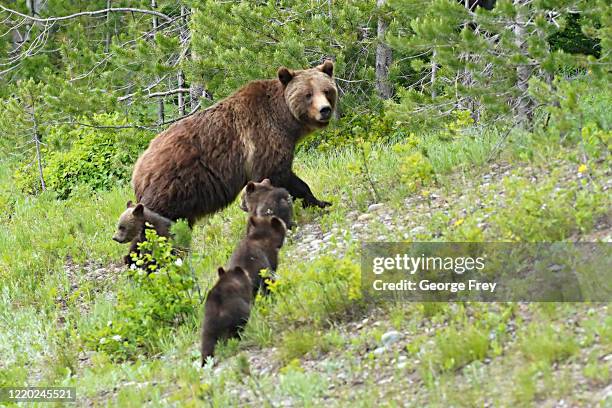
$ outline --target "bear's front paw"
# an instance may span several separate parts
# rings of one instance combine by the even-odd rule
[[[321,208],[325,208],[331,206],[332,204],[331,202],[323,201],[318,201],[317,204],[318,207]]]
[[[305,208],[309,207],[313,207],[315,206],[321,208],[325,208],[330,206],[333,204],[330,202],[313,199],[311,200],[304,200],[303,203],[303,207]]]

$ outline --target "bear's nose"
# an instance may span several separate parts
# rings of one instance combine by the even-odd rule
[[[328,106],[321,108],[320,111],[319,110],[322,119],[329,119],[331,115],[332,109],[331,111],[331,107]]]

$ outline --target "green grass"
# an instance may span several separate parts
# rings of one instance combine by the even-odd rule
[[[127,248],[110,240],[117,217],[132,194],[127,187],[93,194],[84,189],[62,202],[51,193],[31,197],[13,191],[9,170],[1,169],[0,180],[0,385],[61,385],[77,387],[80,402],[115,406],[165,406],[236,405],[240,394],[256,405],[277,406],[286,400],[300,406],[343,406],[354,400],[359,407],[387,401],[389,406],[403,403],[418,406],[530,406],[566,399],[573,405],[595,406],[600,391],[609,383],[612,348],[612,314],[608,304],[514,304],[374,303],[360,297],[360,240],[354,239],[347,244],[341,257],[325,251],[311,261],[296,253],[299,241],[291,236],[281,252],[279,277],[270,297],[258,300],[241,340],[232,340],[219,346],[217,366],[199,369],[199,313],[176,328],[160,334],[154,353],[140,353],[127,363],[87,347],[83,336],[117,318],[118,293],[125,289],[125,270],[114,270]],[[388,240],[495,241],[545,241],[582,239],[604,224],[611,212],[609,191],[603,187],[609,182],[610,153],[594,158],[593,148],[583,170],[584,158],[579,146],[547,142],[545,134],[511,133],[508,137],[494,129],[468,129],[449,143],[424,135],[422,145],[436,180],[418,189],[401,181],[406,150],[372,145],[368,160],[369,174],[354,164],[362,160],[358,149],[301,154],[294,168],[310,185],[319,198],[335,203],[328,212],[296,207],[297,225],[316,224],[325,233],[334,231],[332,241],[348,240],[352,224],[347,215],[353,211],[364,211],[377,200],[367,180],[371,180],[387,208],[394,210],[392,231],[372,219],[367,236],[374,240],[381,234]],[[214,283],[216,267],[225,263],[244,230],[246,216],[235,203],[222,212],[206,218],[194,229],[189,261],[203,293]],[[371,352],[380,346],[381,335],[391,329],[404,333],[405,339],[379,357]],[[448,204],[444,211],[431,206],[431,194],[445,197]],[[604,115],[601,107],[592,107],[592,115]],[[406,364],[398,368],[399,356],[406,356]],[[481,177],[493,172],[485,187]]]

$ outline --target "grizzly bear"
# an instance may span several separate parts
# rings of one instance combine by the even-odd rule
[[[126,205],[126,209],[121,215],[118,222],[116,231],[112,239],[120,243],[132,242],[128,253],[124,258],[125,264],[132,264],[133,262],[130,254],[134,252],[138,253],[138,243],[145,241],[145,230],[148,228],[147,223],[153,227],[159,236],[170,237],[170,229],[173,224],[171,220],[156,213],[147,208],[141,203],[135,205],[129,200]]]
[[[179,121],[153,139],[148,148],[136,162],[132,177],[132,183],[137,199],[148,208],[172,220],[185,218],[191,226],[201,217],[221,209],[232,202],[249,180],[261,180],[268,177],[275,186],[286,188],[294,198],[303,199],[303,205],[323,208],[332,204],[315,198],[308,185],[291,171],[296,143],[306,135],[329,124],[337,102],[337,92],[333,77],[333,63],[329,60],[314,68],[302,70],[279,69],[277,79],[252,81],[225,99],[206,109]]]
[[[262,270],[266,270],[272,274],[276,271],[278,263],[278,253],[284,242],[286,231],[285,223],[279,218],[275,216],[267,217],[250,216],[248,220],[246,236],[239,242],[230,259],[227,268],[231,269],[236,267],[240,267],[247,272],[252,282],[253,288],[253,296],[256,296],[257,292],[262,284],[263,279],[260,273]],[[262,290],[264,294],[268,293],[267,285],[264,284]]]
[[[201,349],[202,367],[205,363],[208,356],[214,356],[214,351],[217,341],[238,336],[241,330],[247,323],[250,313],[252,301],[252,284],[248,274],[242,268],[238,267],[226,270],[221,267],[218,269],[219,279],[206,296],[204,318],[202,326]]]
[[[283,188],[274,187],[271,183],[269,179],[265,179],[258,183],[252,181],[248,182],[242,194],[240,208],[251,215],[260,216],[270,216],[275,215],[285,222],[286,226],[290,229],[295,226],[292,220],[292,200],[287,190]]]

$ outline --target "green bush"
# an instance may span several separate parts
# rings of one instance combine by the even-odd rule
[[[129,270],[126,284],[121,286],[118,293],[115,314],[111,320],[99,325],[84,336],[86,346],[94,350],[104,352],[116,360],[131,359],[142,353],[150,355],[159,351],[160,341],[177,327],[195,317],[201,301],[195,278],[186,264],[173,253],[173,244],[164,237],[159,237],[153,228],[146,231],[147,241],[140,244],[141,254],[135,258],[137,267]]]
[[[374,107],[370,112],[354,111],[333,122],[329,128],[320,132],[316,132],[303,141],[300,146],[300,149],[305,150],[317,149],[319,151],[327,151],[344,147],[350,147],[355,145],[358,140],[374,143],[384,143],[396,141],[404,139],[408,134],[400,127],[387,118],[382,111]]]
[[[43,173],[48,189],[56,192],[59,198],[66,199],[78,186],[86,186],[92,190],[107,190],[116,185],[129,180],[132,168],[141,151],[145,149],[152,137],[151,133],[135,129],[99,129],[91,127],[81,127],[66,131],[65,126],[59,126],[52,129],[44,140],[47,147],[43,151]],[[14,175],[17,186],[25,193],[34,194],[40,191],[40,183],[37,168],[30,163],[18,168]],[[94,121],[99,125],[124,125],[118,114],[94,116]],[[55,150],[52,146],[59,146],[69,141],[70,145],[67,150]]]

